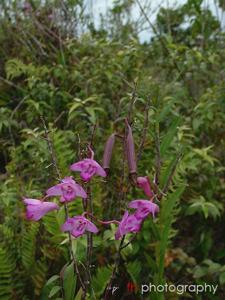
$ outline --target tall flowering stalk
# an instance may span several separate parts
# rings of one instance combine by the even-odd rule
[[[93,150],[90,143],[88,147],[89,153],[88,157],[79,160],[79,161],[72,163],[68,170],[79,173],[80,179],[76,181],[70,174],[63,178],[58,167],[52,141],[49,136],[47,128],[43,117],[42,121],[45,131],[45,136],[47,141],[49,152],[51,156],[52,164],[56,173],[58,182],[53,186],[48,188],[42,199],[35,199],[27,197],[22,199],[26,207],[26,219],[33,221],[38,221],[47,214],[52,211],[57,211],[62,204],[65,210],[65,219],[63,224],[61,224],[61,231],[68,233],[68,241],[70,258],[73,262],[75,271],[79,280],[83,292],[82,299],[86,299],[88,292],[92,290],[91,281],[91,274],[90,270],[92,261],[93,239],[93,235],[99,234],[98,223],[102,225],[116,224],[115,240],[120,240],[115,262],[112,273],[104,293],[104,299],[108,299],[109,291],[111,290],[120,262],[121,251],[131,243],[141,229],[146,219],[150,217],[155,218],[159,211],[159,207],[155,202],[156,199],[160,200],[169,187],[176,165],[172,170],[172,172],[162,191],[155,189],[148,176],[139,176],[137,169],[137,164],[138,158],[135,152],[135,144],[132,129],[127,119],[125,121],[125,127],[123,143],[124,148],[123,159],[123,168],[121,176],[122,185],[124,184],[125,175],[125,163],[127,162],[130,177],[134,186],[142,192],[144,196],[139,199],[134,199],[122,207],[122,212],[118,220],[100,220],[94,215],[91,191],[91,183],[93,177],[100,177],[105,178],[109,171],[115,142],[116,134],[114,133],[107,139],[104,150],[102,167],[95,159]],[[81,274],[80,270],[72,248],[72,239],[76,239],[87,234],[87,251],[86,262],[84,272],[85,280]],[[81,198],[83,202],[83,214],[70,216],[68,207],[72,201],[79,201]],[[125,197],[124,187],[121,186],[121,190],[118,196],[118,201],[120,204],[120,197]],[[125,244],[126,235],[130,233],[133,235],[129,242]],[[58,203],[51,201],[52,197],[58,197]],[[156,170],[156,174],[160,174],[160,170]],[[141,142],[145,143],[143,137]]]
[[[44,118],[41,115],[41,121],[42,121],[45,132],[45,136],[47,141],[48,147],[51,157],[53,166],[60,182],[62,182],[61,175],[60,171],[57,164],[57,161],[52,141],[49,136],[48,131]],[[77,262],[75,256],[73,252],[72,241],[71,233],[69,232],[68,231],[69,247],[70,257],[74,263],[75,271],[79,279],[82,289],[85,290],[85,286],[81,277]],[[65,212],[66,220],[67,220],[69,216],[67,203],[64,200],[64,204],[63,202]]]

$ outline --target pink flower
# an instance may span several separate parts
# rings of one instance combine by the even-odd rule
[[[69,231],[74,237],[78,237],[82,235],[87,231],[94,233],[97,233],[98,231],[97,227],[90,221],[84,217],[82,216],[75,216],[72,218],[68,218],[61,228],[62,231]]]
[[[60,199],[61,202],[69,202],[73,200],[74,198],[78,197],[87,198],[87,195],[83,188],[72,179],[72,177],[65,177],[62,181],[62,182],[50,188],[46,191],[48,197],[49,196],[61,196]]]
[[[88,158],[86,159],[85,159],[76,163],[72,164],[70,168],[72,171],[76,171],[80,172],[80,174],[81,178],[85,181],[89,181],[92,177],[92,176],[97,175],[104,177],[106,177],[106,173],[104,169],[94,160],[92,158]]]
[[[145,177],[138,177],[137,179],[137,183],[138,187],[139,187],[145,192],[146,196],[149,196],[147,197],[152,198],[154,195],[153,190],[152,192],[149,179],[146,175]]]
[[[23,200],[24,202],[27,206],[26,217],[28,220],[32,220],[37,221],[43,217],[44,215],[53,210],[55,210],[59,208],[57,204],[56,203],[43,201],[36,199],[24,198]]]
[[[133,200],[135,201],[131,201],[128,206],[130,207],[128,208],[132,208],[136,209],[135,215],[139,220],[143,220],[151,213],[155,218],[155,212],[156,214],[159,210],[159,206],[151,201],[147,200]]]
[[[136,232],[140,231],[142,222],[142,220],[139,220],[136,216],[135,214],[129,215],[127,210],[125,212],[121,221],[119,224],[119,226],[116,233],[115,234],[115,239],[117,240],[119,239],[126,234],[130,232]]]

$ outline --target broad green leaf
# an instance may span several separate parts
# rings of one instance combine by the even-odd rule
[[[77,278],[74,271],[74,264],[73,262],[65,268],[63,276],[63,284],[64,296],[64,300],[73,300],[75,295],[76,286],[76,282]]]

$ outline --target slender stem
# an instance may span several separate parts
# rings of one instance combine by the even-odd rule
[[[93,234],[92,232],[88,232],[87,237],[87,259],[86,266],[88,274],[89,280],[89,281],[88,285],[91,286],[91,271],[90,271],[92,259],[93,241]],[[90,184],[88,184],[87,189],[87,193],[88,197],[87,198],[87,202],[89,206],[90,214],[90,218],[92,222],[93,220],[92,216],[93,214],[93,206],[91,193],[91,189]]]
[[[129,106],[128,115],[128,122],[131,123],[132,123],[132,119],[133,107],[136,99],[137,91],[137,83],[135,80],[134,85],[134,87],[133,88],[130,102]]]
[[[161,172],[161,163],[160,146],[160,139],[159,128],[159,124],[157,124],[156,127],[156,137],[155,141],[156,151],[156,170],[154,182],[157,186],[158,188],[159,184],[159,180]]]
[[[123,244],[125,239],[125,235],[124,235],[121,240],[120,243],[118,250],[116,254],[116,257],[115,262],[111,276],[109,280],[109,282],[106,288],[104,299],[105,300],[107,300],[108,295],[112,287],[112,284],[116,276],[116,273],[120,263],[121,251],[123,248]]]
[[[98,219],[92,214],[86,211],[84,212],[83,212],[82,216],[86,217],[84,216],[88,215],[92,217],[92,219],[94,219],[101,224],[106,225],[110,224],[114,223],[112,224],[117,224],[117,226],[120,222],[116,220],[102,221]]]
[[[126,244],[121,247],[121,250],[125,248],[131,244],[133,240],[134,241],[136,239],[137,235],[137,232]]]
[[[144,113],[145,113],[143,129],[142,130],[142,134],[141,138],[137,155],[137,157],[136,161],[138,162],[141,158],[144,146],[146,140],[148,127],[149,123],[149,117],[150,101],[150,97],[148,97],[147,102],[145,106]]]
[[[61,181],[62,178],[61,175],[57,162],[57,160],[53,145],[53,143],[49,135],[49,133],[43,116],[40,117],[43,124],[44,129],[50,155],[51,155],[52,164],[54,168],[57,175],[59,181]],[[73,252],[72,245],[72,239],[71,234],[72,233],[68,232],[69,243],[69,247],[70,257],[74,263],[75,271],[78,277],[81,284],[83,291],[85,288],[85,286],[83,282],[80,274],[75,256]],[[65,201],[64,203],[64,207],[66,219],[69,217],[68,208],[68,207]]]

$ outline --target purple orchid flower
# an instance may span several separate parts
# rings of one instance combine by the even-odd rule
[[[40,201],[42,200],[28,198],[24,198],[23,201],[27,207],[26,216],[27,219],[30,220],[38,221],[39,220],[46,214],[51,211],[59,209],[58,205],[56,203],[52,202]]]
[[[119,224],[119,226],[115,234],[115,239],[118,240],[123,236],[128,233],[131,232],[139,232],[141,228],[142,220],[139,220],[136,216],[135,214],[129,215],[128,211],[125,211],[125,212],[122,219]]]
[[[138,187],[142,189],[146,195],[147,196],[150,198],[154,197],[154,194],[151,188],[150,182],[148,177],[146,176],[144,177],[138,177],[137,179],[137,183]]]
[[[94,233],[97,233],[98,231],[97,227],[90,221],[84,217],[82,216],[75,216],[72,218],[68,218],[61,228],[62,231],[67,231],[71,232],[72,236],[73,236],[76,238],[81,236],[87,231]]]
[[[91,154],[91,158],[87,158],[83,160],[78,162],[71,165],[70,168],[72,171],[76,171],[80,172],[81,179],[87,182],[95,175],[98,175],[104,177],[107,175],[105,171],[94,159],[94,153],[90,148]]]
[[[159,212],[159,208],[157,204],[153,203],[152,201],[146,200],[133,200],[135,201],[131,201],[128,206],[130,207],[128,208],[132,208],[136,209],[135,215],[139,220],[143,220],[151,213],[154,218],[155,216],[155,214]]]
[[[47,196],[61,196],[60,198],[60,202],[71,202],[74,198],[79,197],[86,199],[87,197],[87,195],[84,189],[71,178],[73,177],[65,177],[60,183],[50,188],[46,191]]]

